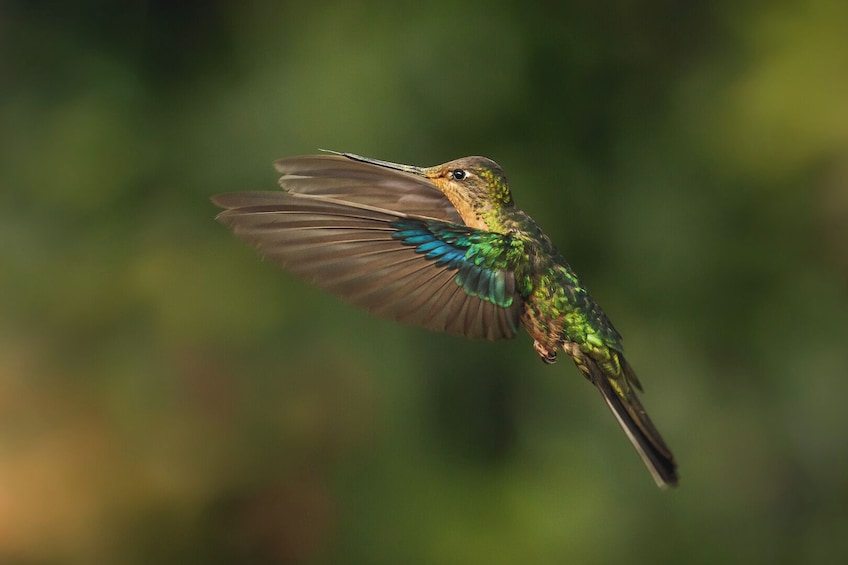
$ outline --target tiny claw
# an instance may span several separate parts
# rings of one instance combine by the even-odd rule
[[[556,351],[550,351],[538,341],[534,341],[534,348],[537,353],[540,357],[543,362],[547,364],[551,364],[555,363],[557,359],[557,355]]]

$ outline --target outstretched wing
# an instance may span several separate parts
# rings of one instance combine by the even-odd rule
[[[430,181],[423,177],[370,164],[335,155],[309,155],[282,159],[275,163],[276,169],[283,174],[279,181],[282,188],[291,193],[321,196],[341,201],[358,203],[407,214],[434,218],[458,224],[463,224],[460,215],[445,195]]]
[[[214,196],[212,202],[225,209],[217,218],[232,228],[236,235],[254,245],[261,253],[301,276],[378,316],[438,331],[491,340],[513,337],[518,331],[522,305],[509,264],[518,243],[509,236],[477,230],[463,225],[328,198],[279,192],[244,192]]]

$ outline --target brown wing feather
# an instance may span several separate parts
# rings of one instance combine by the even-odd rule
[[[278,192],[247,192],[219,195],[213,198],[214,203],[226,209],[217,216],[219,220],[231,226],[236,235],[252,244],[265,256],[281,264],[288,270],[382,317],[439,331],[492,340],[513,337],[520,325],[521,299],[516,295],[512,273],[507,275],[507,288],[514,298],[512,306],[503,308],[465,293],[455,281],[456,271],[439,266],[411,247],[391,237],[397,230],[389,224],[408,215],[361,204],[334,201],[326,198]]]
[[[407,214],[428,217],[459,224],[463,223],[457,211],[444,194],[430,181],[426,178],[334,155],[309,155],[278,160],[274,165],[280,173],[284,173],[279,182],[286,191],[293,193],[322,196],[341,201],[359,203]]]

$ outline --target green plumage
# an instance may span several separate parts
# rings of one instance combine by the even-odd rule
[[[299,275],[379,316],[439,331],[490,340],[514,337],[522,324],[533,339],[536,352],[547,364],[555,362],[558,350],[566,351],[586,378],[596,386],[660,486],[677,484],[676,462],[635,394],[642,386],[624,357],[620,335],[553,244],[529,216],[515,207],[505,176],[497,163],[482,157],[468,157],[426,169],[345,154],[292,157],[277,162],[284,191],[235,193],[216,196],[213,201],[226,210],[217,217],[270,258]]]

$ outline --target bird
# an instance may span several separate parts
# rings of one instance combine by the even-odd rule
[[[533,348],[544,363],[553,364],[561,350],[571,358],[581,373],[596,387],[660,488],[678,485],[677,462],[636,396],[642,385],[624,355],[621,336],[551,240],[527,214],[515,205],[505,173],[496,162],[481,156],[464,157],[431,167],[420,167],[370,158],[351,153],[323,150],[323,154],[284,158],[275,162],[281,190],[225,193],[211,197],[214,204],[223,209],[216,218],[267,258],[300,277],[379,317],[445,333],[492,341],[516,337],[522,326],[533,340]]]

